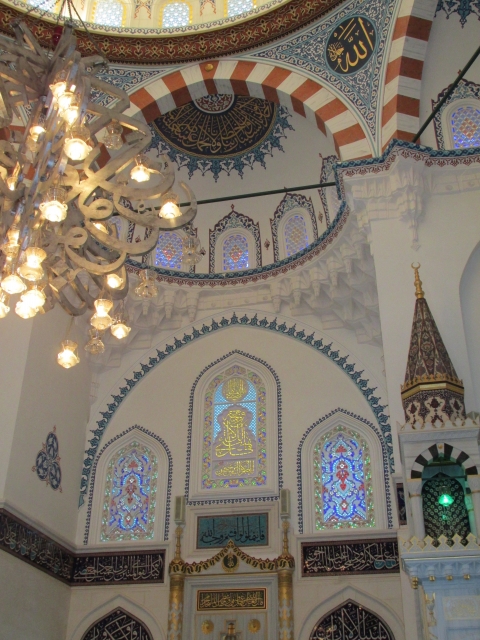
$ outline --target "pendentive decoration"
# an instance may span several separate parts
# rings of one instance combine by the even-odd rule
[[[349,75],[357,72],[368,63],[375,50],[376,38],[376,33],[375,28],[370,20],[363,16],[356,16],[348,18],[335,27],[330,36],[327,43],[326,59],[329,67],[333,72],[343,75]]]
[[[59,447],[58,439],[56,433],[56,427],[54,426],[52,431],[48,433],[45,443],[43,443],[42,448],[37,454],[35,464],[32,468],[32,471],[37,473],[38,478],[43,481],[54,490],[58,490],[62,493],[61,482],[62,475],[60,466]]]
[[[465,421],[464,392],[463,382],[457,375],[425,298],[419,274],[419,266],[411,265],[415,272],[416,301],[405,380],[401,388],[402,401],[407,422],[414,426],[417,422],[421,426],[428,422],[435,426],[436,423],[452,422],[459,418]]]

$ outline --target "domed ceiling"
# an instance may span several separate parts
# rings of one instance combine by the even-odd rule
[[[95,44],[111,62],[160,63],[175,63],[212,58],[247,50],[279,38],[317,19],[342,2],[342,0],[311,0],[307,3],[302,0],[203,0],[193,2],[189,0],[72,0],[75,8],[72,14],[73,21],[80,27],[77,33],[79,50],[86,56],[95,52]],[[54,29],[58,19],[62,22],[68,15],[68,10],[62,7],[62,0],[31,0],[30,4],[23,0],[3,0],[0,4],[0,31],[12,34],[11,24],[14,19],[28,11],[26,22],[42,45],[51,49]],[[84,34],[80,18],[91,34]]]

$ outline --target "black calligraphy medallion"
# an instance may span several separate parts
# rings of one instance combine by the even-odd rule
[[[376,33],[375,28],[370,20],[362,16],[348,18],[338,25],[336,27],[330,36],[327,43],[326,58],[329,68],[336,73],[343,75],[349,75],[355,73],[361,69],[367,64],[375,50],[376,38]]]
[[[244,154],[253,149],[269,136],[275,123],[277,114],[277,106],[272,102],[248,96],[236,96],[224,94],[216,94],[197,99],[163,115],[154,121],[155,128],[168,144],[179,150],[194,156],[206,158],[222,158]]]

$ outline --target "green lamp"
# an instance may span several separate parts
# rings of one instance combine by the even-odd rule
[[[439,495],[438,502],[441,506],[448,507],[454,502],[454,498],[448,493],[448,489],[445,487],[443,487],[443,491],[441,495],[440,496]]]

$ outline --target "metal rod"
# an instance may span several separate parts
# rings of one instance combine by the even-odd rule
[[[255,197],[259,197],[295,191],[301,191],[319,188],[331,187],[336,185],[336,182],[325,182],[312,185],[300,186],[289,188],[285,188],[267,191],[264,191],[217,198],[201,200],[197,202],[198,205],[215,203],[248,198]],[[190,204],[189,201],[181,204],[178,206],[186,206]]]
[[[412,142],[416,143],[417,141],[438,112],[443,106],[447,100],[451,95],[461,80],[480,54],[480,45],[473,55],[459,74],[454,82],[450,87],[445,95],[432,112],[420,129],[413,139]]]

